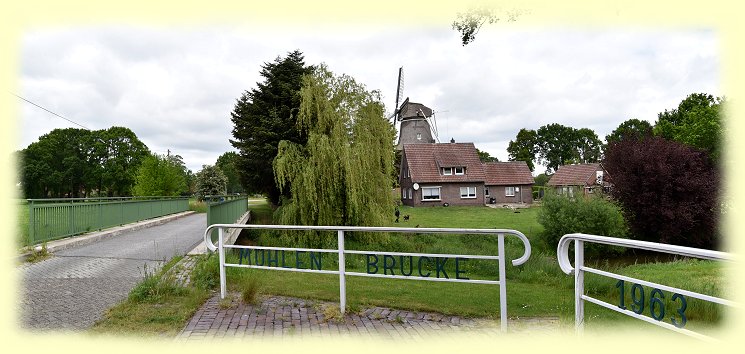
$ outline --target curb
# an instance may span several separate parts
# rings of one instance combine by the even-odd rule
[[[209,252],[207,248],[204,239],[199,243],[193,249],[186,253],[187,256],[200,255]],[[236,229],[229,230],[225,239],[224,238],[224,243],[230,245],[234,244],[241,230]],[[250,216],[251,212],[249,210],[240,217],[236,222],[236,224],[246,224],[250,220]]]
[[[123,225],[98,231],[47,242],[47,251],[51,253],[69,248],[88,244],[119,235],[126,232],[134,231],[159,225],[190,215],[195,213],[193,210],[183,212]],[[32,252],[25,252],[17,257],[19,262],[25,262]],[[39,246],[35,244],[33,247]]]

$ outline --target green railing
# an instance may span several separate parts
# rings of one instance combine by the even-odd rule
[[[122,198],[73,198],[51,199],[28,199],[29,219],[27,245],[31,245],[92,231],[185,211],[189,210],[188,197],[124,197]]]
[[[248,211],[248,200],[247,196],[209,196],[204,198],[207,203],[207,226],[215,224],[232,224],[237,222],[238,218]],[[217,236],[216,229],[212,234],[214,240]]]

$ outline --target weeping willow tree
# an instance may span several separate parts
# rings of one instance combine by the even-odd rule
[[[383,226],[392,209],[393,203],[391,191],[394,156],[393,142],[395,137],[395,131],[392,125],[385,117],[379,92],[367,90],[348,75],[335,76],[324,64],[316,68],[313,73],[304,77],[300,93],[301,103],[297,118],[297,127],[307,134],[307,144],[301,145],[288,141],[281,141],[273,165],[278,187],[282,190],[290,189],[291,198],[283,201],[275,216],[281,224],[310,225]],[[309,233],[303,233],[310,244],[322,244],[334,240]],[[352,237],[369,242],[375,235],[356,234]]]

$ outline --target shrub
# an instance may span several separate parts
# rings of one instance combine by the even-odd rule
[[[552,193],[546,193],[542,201],[543,205],[538,214],[538,222],[545,227],[540,239],[548,249],[555,248],[563,235],[573,233],[581,233],[620,238],[626,238],[628,231],[621,209],[614,203],[598,196],[581,197],[574,199]],[[588,257],[605,253],[623,253],[623,248],[592,244],[587,244],[585,252]]]
[[[717,248],[721,241],[721,231],[718,226],[720,212],[721,177],[718,168],[704,151],[658,137],[642,139],[628,139],[608,145],[603,163],[613,181],[612,197],[623,206],[631,230],[634,237],[645,241],[658,242],[701,248]]]

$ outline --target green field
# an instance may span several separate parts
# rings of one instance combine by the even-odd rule
[[[508,316],[513,317],[538,316],[558,316],[567,327],[573,325],[574,307],[573,276],[564,274],[559,268],[554,247],[541,246],[540,234],[544,228],[535,220],[540,207],[514,210],[503,208],[473,207],[436,207],[414,208],[402,206],[400,223],[395,223],[393,213],[388,224],[381,226],[455,228],[495,228],[519,230],[531,240],[533,252],[529,261],[521,266],[507,265]],[[347,301],[353,307],[370,305],[432,311],[461,315],[498,318],[499,303],[498,286],[493,285],[428,282],[409,280],[347,277]],[[629,254],[613,259],[590,260],[586,262],[608,271],[712,295],[723,294],[725,286],[721,265],[716,262],[689,260],[647,263],[649,254]],[[389,234],[387,240],[364,245],[352,240],[345,241],[345,249],[409,252],[497,255],[496,238],[482,235],[465,235]],[[264,293],[339,301],[338,277],[334,276],[276,271],[247,270],[259,280]],[[685,312],[688,321],[685,328],[708,328],[721,322],[723,307],[689,298]],[[620,299],[616,280],[590,274],[586,276],[586,294],[617,305]],[[588,324],[617,322],[654,327],[590,303],[586,303],[586,320]],[[474,278],[495,280],[498,275],[496,261],[470,260],[468,270]],[[248,240],[241,240],[246,244],[291,246],[275,237],[251,233]],[[523,252],[522,243],[514,237],[506,236],[506,252],[508,260],[518,258]],[[347,256],[346,266],[349,271],[365,272],[366,261],[360,256]],[[271,209],[265,204],[253,203],[264,224],[271,217]],[[229,268],[228,281],[245,277],[246,269]],[[667,314],[675,314],[676,303],[671,301],[672,294],[664,293]],[[633,304],[629,289],[633,284],[626,284],[625,304]],[[323,268],[336,269],[335,260],[329,260]],[[643,313],[650,316],[648,302]],[[646,289],[647,303],[652,289]],[[403,221],[403,215],[409,215],[409,221]],[[335,234],[329,233],[328,237],[335,240]]]
[[[557,316],[563,329],[571,330],[574,325],[574,300],[573,277],[560,271],[554,249],[541,249],[539,240],[542,227],[535,221],[538,208],[522,209],[518,214],[508,209],[493,209],[485,207],[412,208],[401,207],[402,215],[411,215],[408,222],[394,223],[393,212],[388,226],[516,229],[526,234],[535,246],[530,260],[522,266],[507,265],[507,313],[510,318]],[[499,287],[495,285],[430,282],[400,279],[365,278],[349,276],[346,281],[348,311],[356,312],[368,306],[380,306],[474,317],[499,319]],[[219,279],[216,255],[202,257],[192,275],[192,286],[185,291],[171,292],[164,290],[154,291],[165,295],[157,299],[134,301],[132,297],[112,310],[94,328],[94,332],[106,332],[172,335],[180,330],[208,295],[203,289],[216,289]],[[621,274],[717,296],[726,292],[726,283],[721,265],[717,262],[690,260],[645,263],[647,258],[636,259],[634,255],[626,255],[622,261],[611,260],[595,261],[598,268]],[[273,294],[336,302],[339,298],[339,278],[335,275],[302,273],[227,267],[227,289],[240,292],[252,283],[257,284],[259,296]],[[470,254],[496,254],[495,238],[475,235],[392,235],[385,241],[364,245],[352,240],[346,242],[345,248],[389,251]],[[622,328],[644,329],[648,333],[665,332],[660,328],[586,302],[585,319],[587,329],[607,329],[616,331]],[[685,312],[688,329],[715,335],[725,317],[725,308],[689,298]],[[620,301],[617,280],[586,274],[586,294],[615,305]],[[495,261],[469,261],[468,275],[474,278],[495,279],[497,274]],[[272,209],[264,200],[249,200],[253,224],[271,224]],[[244,244],[270,245],[283,244],[278,238],[253,232],[243,234],[239,241]],[[664,321],[681,320],[677,313],[680,303],[671,300],[672,294],[664,292]],[[513,237],[507,236],[507,259],[513,259],[522,255],[522,244]],[[347,257],[346,267],[348,271],[366,272],[364,260]],[[630,296],[631,284],[626,284],[624,301],[631,309],[637,299]],[[337,269],[334,256],[323,260],[323,269]],[[649,303],[650,289],[645,286],[646,301],[643,315],[650,316]],[[238,262],[237,255],[228,253],[228,262]],[[661,311],[659,306],[654,309],[658,315]],[[336,239],[332,232],[328,237]]]

